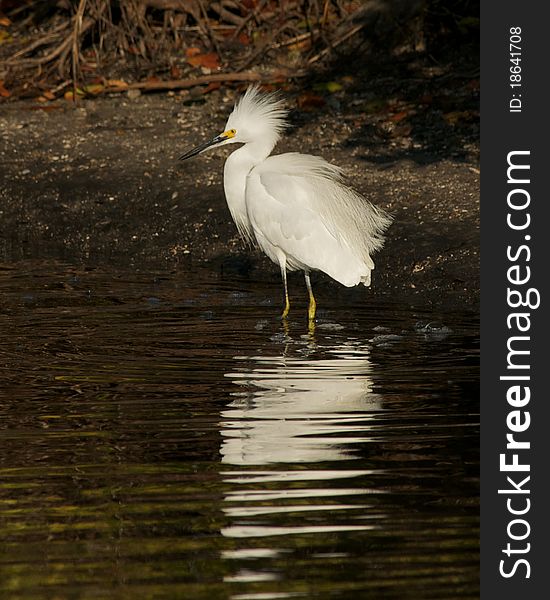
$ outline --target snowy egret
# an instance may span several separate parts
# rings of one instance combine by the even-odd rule
[[[224,189],[229,210],[241,236],[261,249],[280,268],[284,285],[285,305],[282,317],[286,318],[290,308],[287,284],[287,270],[303,270],[309,297],[308,316],[311,324],[315,319],[316,305],[310,279],[310,270],[322,271],[345,286],[350,287],[361,284],[369,287],[374,264],[370,255],[383,245],[385,231],[391,222],[391,217],[343,183],[342,170],[319,157],[295,152],[269,156],[288,124],[286,118],[288,113],[277,93],[262,93],[256,84],[250,87],[238,101],[228,119],[223,133],[180,156],[180,160],[188,159],[210,148],[236,143],[244,144],[227,158],[224,169]]]

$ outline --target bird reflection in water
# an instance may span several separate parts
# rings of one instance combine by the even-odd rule
[[[227,505],[223,512],[230,522],[221,532],[227,538],[258,538],[320,534],[338,535],[344,532],[371,530],[375,526],[367,515],[370,506],[364,500],[377,491],[369,485],[372,470],[349,467],[341,462],[359,458],[358,451],[362,444],[370,441],[369,431],[381,407],[381,400],[373,390],[372,369],[366,349],[345,345],[324,350],[319,358],[305,358],[278,356],[235,357],[242,368],[226,375],[241,389],[234,393],[234,399],[221,414],[221,463],[233,467],[221,473],[228,487],[224,500]],[[320,520],[320,514],[331,516]]]
[[[253,363],[248,369],[226,374],[243,390],[235,393],[235,398],[222,414],[222,463],[235,465],[259,465],[273,463],[302,463],[353,459],[353,446],[368,441],[369,426],[380,407],[380,399],[372,390],[372,382],[369,375],[372,370],[367,351],[344,346],[331,350],[328,357],[316,359],[289,358],[284,356],[245,358],[238,359],[243,365]]]

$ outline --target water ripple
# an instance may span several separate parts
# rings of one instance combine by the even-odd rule
[[[471,315],[436,315],[395,305],[353,300],[341,295],[336,307],[331,288],[319,291],[320,304],[326,308],[314,333],[308,331],[299,308],[285,328],[276,315],[280,286],[244,279],[234,282],[207,270],[145,272],[87,268],[61,263],[29,261],[0,270],[0,436],[0,584],[10,597],[33,600],[43,598],[172,598],[256,600],[287,598],[472,598],[478,596],[478,327]]]

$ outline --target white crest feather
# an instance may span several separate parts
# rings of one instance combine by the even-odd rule
[[[235,129],[242,141],[248,138],[247,133],[251,133],[250,137],[262,135],[278,140],[281,134],[288,125],[287,119],[288,111],[284,106],[284,102],[277,92],[265,93],[261,92],[259,85],[255,84],[249,87],[244,95],[240,97],[228,119],[225,129]]]

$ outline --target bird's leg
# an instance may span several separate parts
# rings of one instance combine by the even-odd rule
[[[314,322],[316,311],[316,302],[313,293],[309,273],[308,271],[305,271],[305,277],[306,285],[308,290],[309,296],[308,318],[310,322]]]
[[[281,273],[283,281],[284,286],[285,298],[285,306],[284,310],[282,314],[282,319],[286,319],[288,315],[290,309],[290,305],[288,293],[287,283],[286,264],[281,262]]]

